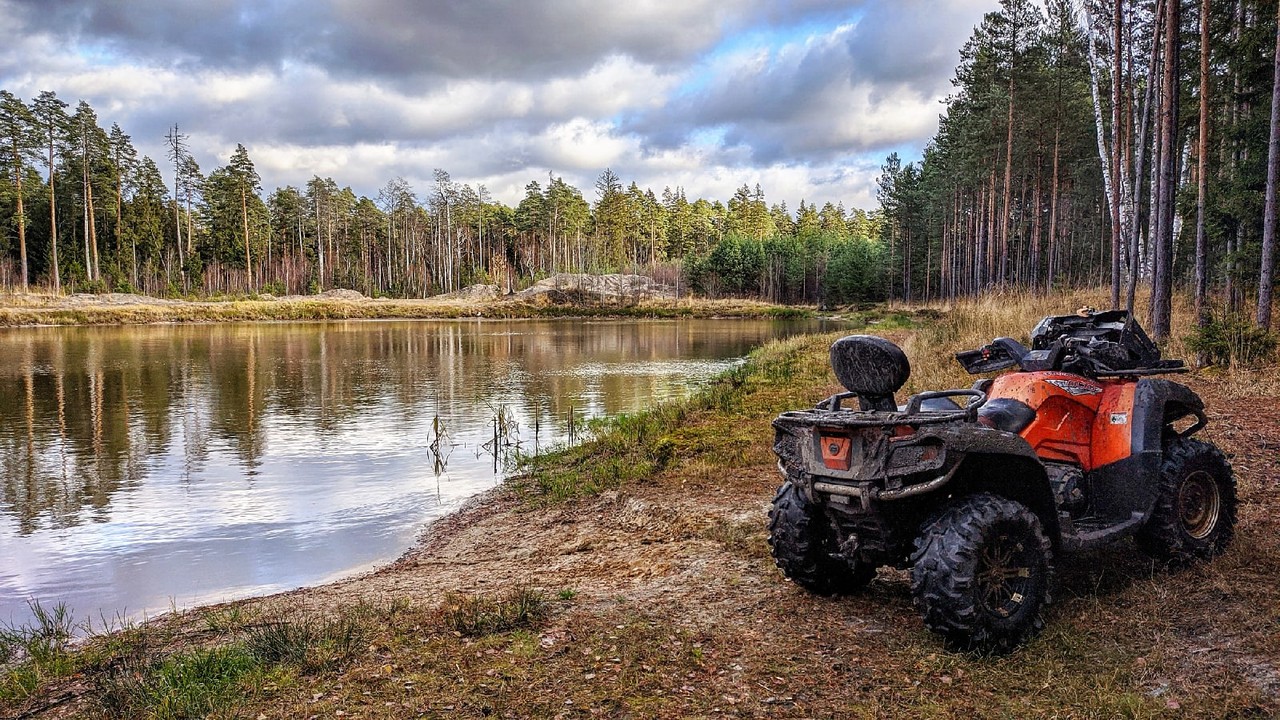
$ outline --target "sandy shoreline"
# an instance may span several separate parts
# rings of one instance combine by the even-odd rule
[[[793,318],[814,316],[812,309],[772,305],[764,302],[730,299],[644,299],[637,301],[610,300],[586,302],[552,302],[550,298],[492,297],[476,298],[450,296],[422,299],[367,298],[351,291],[332,291],[314,296],[220,300],[173,300],[128,294],[78,295],[0,294],[0,327],[79,325],[128,325],[132,324],[365,319],[411,319],[581,317],[712,317]]]

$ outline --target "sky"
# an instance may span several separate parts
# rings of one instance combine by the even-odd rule
[[[0,86],[29,101],[45,89],[71,104],[87,99],[105,128],[116,122],[166,173],[164,135],[176,122],[205,173],[227,162],[237,143],[245,145],[268,191],[283,185],[303,186],[313,176],[327,177],[371,198],[392,178],[402,177],[425,198],[436,167],[510,205],[518,204],[527,182],[561,176],[594,201],[594,181],[606,167],[643,188],[683,187],[687,196],[727,200],[741,184],[761,185],[769,202],[843,202],[846,207],[875,208],[875,177],[890,151],[915,160],[934,133],[964,42],[995,0],[69,0],[0,0],[0,24],[10,29],[0,50]]]

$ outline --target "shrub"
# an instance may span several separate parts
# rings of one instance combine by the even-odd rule
[[[1274,358],[1278,340],[1276,333],[1264,330],[1256,326],[1245,316],[1238,314],[1223,314],[1212,318],[1206,326],[1194,328],[1186,339],[1187,347],[1208,363],[1220,365],[1253,365],[1268,362]]]

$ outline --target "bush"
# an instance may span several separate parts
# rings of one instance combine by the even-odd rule
[[[1187,347],[1208,363],[1220,365],[1254,365],[1273,361],[1279,339],[1276,333],[1264,330],[1254,325],[1250,319],[1240,314],[1225,314],[1212,318],[1206,327],[1194,328],[1186,339]]]

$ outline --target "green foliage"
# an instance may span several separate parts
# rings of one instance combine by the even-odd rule
[[[0,627],[0,700],[30,697],[46,680],[65,676],[74,672],[77,666],[69,648],[75,631],[70,611],[62,603],[47,608],[36,600],[29,604],[35,623],[16,627]]]
[[[195,649],[175,654],[156,661],[138,661],[123,663],[113,671],[97,677],[95,699],[103,711],[113,717],[146,717],[158,720],[175,720],[204,717],[222,709],[244,695],[252,685],[252,679],[260,675],[263,669],[249,648],[241,643],[227,646]]]
[[[826,292],[824,299],[827,304],[848,304],[881,300],[884,296],[884,285],[886,253],[882,244],[859,238],[834,245],[826,271],[824,287]]]
[[[1265,331],[1253,324],[1250,318],[1237,314],[1218,314],[1204,328],[1195,327],[1186,338],[1187,348],[1203,358],[1212,365],[1255,365],[1274,361],[1280,337],[1274,332]]]

